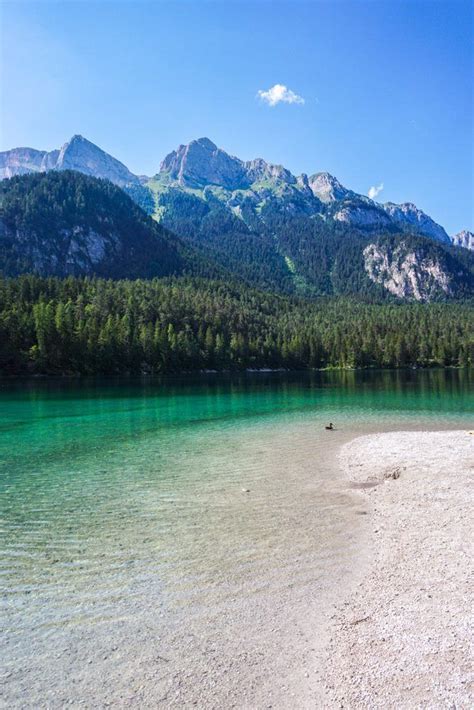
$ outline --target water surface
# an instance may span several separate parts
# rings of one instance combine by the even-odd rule
[[[2,494],[2,539],[0,569],[3,597],[2,632],[7,669],[2,683],[7,707],[119,706],[221,706],[277,707],[283,698],[302,706],[316,702],[315,668],[329,603],[343,594],[357,564],[362,564],[363,513],[360,498],[349,489],[337,467],[336,450],[351,437],[368,432],[412,428],[432,429],[473,427],[472,373],[464,371],[217,375],[149,380],[3,381],[0,387],[0,482]],[[328,420],[337,424],[335,433],[323,430]]]

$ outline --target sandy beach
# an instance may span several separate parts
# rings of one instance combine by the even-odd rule
[[[353,489],[358,490],[367,515],[369,559],[367,573],[357,587],[337,609],[332,619],[333,631],[328,645],[324,682],[326,694],[325,706],[333,708],[471,708],[474,704],[472,666],[472,532],[472,475],[474,471],[474,436],[465,431],[441,432],[396,432],[359,437],[342,447],[340,461]]]

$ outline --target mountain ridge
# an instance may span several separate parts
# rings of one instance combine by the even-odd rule
[[[81,174],[117,185],[132,198],[128,211],[141,208],[154,219],[148,224],[164,227],[190,252],[185,260],[189,268],[203,259],[207,265],[204,271],[228,275],[254,287],[303,296],[342,295],[424,301],[471,297],[473,292],[474,254],[464,247],[473,245],[468,232],[461,232],[454,244],[443,228],[413,204],[378,203],[345,187],[331,174],[324,172],[295,176],[283,166],[271,164],[260,158],[244,161],[223,151],[206,137],[180,146],[165,157],[157,174],[149,179],[133,176],[127,167],[81,136],[76,135],[58,151],[45,152],[24,149],[1,156],[4,169],[45,176],[45,198],[56,204],[56,187],[48,175],[66,175],[63,190]],[[51,223],[50,233],[42,232],[42,248],[47,256],[43,266],[33,263],[35,269],[57,272],[47,259],[61,259],[65,247],[60,222]],[[82,274],[77,254],[86,255],[91,273],[96,273],[98,267],[90,265],[97,239],[93,234],[90,245],[86,233],[76,242],[73,222],[68,222],[69,238],[76,251],[68,256]],[[15,231],[3,228],[3,242],[13,244],[16,262],[21,263],[19,242],[13,238]],[[137,269],[121,270],[121,277],[147,277],[148,272],[144,263]],[[37,250],[35,232],[30,229],[21,236],[26,249]],[[27,184],[23,193],[25,204],[16,204],[20,217],[32,210]],[[100,208],[90,201],[88,218],[91,224],[97,225],[95,212]],[[117,278],[113,253],[105,273]],[[33,198],[42,225],[45,221],[42,202]],[[27,180],[28,175],[19,175],[3,182]],[[136,250],[133,240],[127,232],[128,248]],[[56,241],[56,251],[50,252],[49,240]],[[8,249],[3,253],[8,263],[12,264]],[[139,224],[145,217],[137,213],[136,219]],[[55,206],[55,213],[61,212],[60,204]]]
[[[48,170],[76,170],[95,177],[104,177],[121,187],[129,184],[134,185],[140,184],[140,178],[132,173],[124,164],[79,134],[75,134],[70,140],[63,144],[62,148],[49,151],[43,151],[25,147],[15,148],[8,151],[0,152],[0,178],[8,178],[31,172],[44,172]]]
[[[280,293],[309,297],[325,295],[353,295],[374,300],[393,297],[403,300],[427,301],[466,298],[474,293],[474,261],[469,250],[453,248],[422,236],[375,231],[368,233],[340,223],[286,210],[285,196],[271,197],[251,228],[205,189],[205,198],[175,189],[163,192],[160,197],[163,214],[161,224],[151,218],[120,188],[109,181],[92,177],[76,171],[65,170],[17,176],[0,182],[0,272],[4,277],[32,273],[47,276],[98,276],[117,279],[149,278],[187,273],[206,277],[236,280],[244,285]]]
[[[374,221],[374,207],[379,210],[378,221],[379,225],[393,224],[409,229],[446,243],[458,244],[454,237],[450,238],[443,227],[412,203],[378,203],[343,186],[335,176],[323,171],[295,176],[283,166],[270,163],[261,158],[245,161],[230,155],[206,137],[200,138],[179,146],[161,161],[159,172],[152,178],[132,173],[123,163],[107,153],[80,134],[76,134],[59,149],[43,151],[32,148],[15,148],[0,153],[0,178],[9,178],[15,175],[50,170],[72,169],[97,177],[108,179],[121,187],[128,189],[130,194],[142,206],[146,205],[149,196],[141,189],[158,177],[180,187],[192,189],[214,186],[230,190],[247,190],[257,183],[272,182],[281,188],[287,186],[299,191],[302,198],[310,199],[310,193],[323,205],[350,199],[358,202],[358,211],[343,210],[335,213],[335,218],[351,224],[370,226]],[[310,211],[316,212],[316,202]],[[388,221],[382,212],[389,216]]]

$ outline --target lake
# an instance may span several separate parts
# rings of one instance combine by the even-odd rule
[[[473,371],[412,370],[395,372],[257,373],[154,379],[0,381],[0,466],[2,498],[2,541],[1,550],[3,692],[5,707],[124,706],[157,707],[277,707],[282,697],[297,706],[317,701],[317,664],[330,607],[361,575],[371,551],[364,548],[365,510],[338,468],[337,451],[343,443],[360,434],[399,429],[449,429],[473,427]],[[337,428],[331,433],[323,428],[330,420]]]

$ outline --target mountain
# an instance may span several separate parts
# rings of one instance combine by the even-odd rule
[[[48,170],[75,170],[95,177],[104,178],[122,187],[129,185],[140,185],[140,179],[129,171],[125,165],[80,135],[75,135],[59,149],[48,152],[35,150],[30,148],[16,148],[12,150],[0,153],[0,178],[7,178],[32,172],[44,172]]]
[[[248,214],[240,209],[245,196],[247,205],[254,206],[253,217],[260,212],[263,206],[276,195],[283,201],[283,208],[288,211],[301,212],[311,216],[329,214],[332,219],[351,225],[368,228],[389,226],[427,236],[447,244],[451,242],[444,229],[421,210],[411,203],[396,205],[392,203],[379,204],[346,188],[333,176],[326,172],[316,173],[310,177],[304,174],[297,177],[282,166],[268,163],[261,158],[245,162],[228,154],[205,137],[180,146],[162,161],[158,175],[149,184],[156,194],[165,186],[190,190],[195,194],[208,188],[214,188],[214,195],[230,207],[241,218],[247,222]],[[215,188],[220,188],[226,192],[217,192]]]
[[[183,187],[200,188],[210,185],[219,185],[230,190],[249,185],[244,163],[238,159],[230,156],[222,150],[218,149],[209,139],[203,138],[192,142],[188,145],[180,145],[177,150],[166,156],[160,167],[160,172],[167,175],[170,180]]]
[[[207,249],[213,260],[254,285],[307,295],[338,294],[357,294],[377,298],[387,296],[420,301],[464,296],[472,293],[472,264],[451,253],[451,241],[442,227],[414,205],[379,204],[346,188],[330,173],[295,176],[282,166],[270,164],[261,159],[245,162],[227,154],[205,137],[182,146],[165,157],[158,174],[146,184],[153,194],[155,218],[191,244]]]
[[[445,230],[415,205],[411,203],[404,203],[399,205],[389,202],[383,205],[384,209],[396,223],[401,224],[410,225],[418,233],[432,238],[438,241],[446,243],[450,243],[450,239]]]
[[[463,230],[452,237],[451,240],[454,246],[462,247],[469,250],[474,251],[474,233],[467,230]]]
[[[139,178],[130,172],[125,165],[80,135],[76,135],[61,148],[54,169],[59,170],[75,170],[95,177],[104,178],[122,187],[129,184],[139,184]]]
[[[205,137],[180,146],[165,157],[157,174],[151,178],[134,176],[124,165],[81,136],[75,136],[59,150],[48,153],[31,149],[17,149],[0,154],[0,166],[5,176],[28,172],[54,174],[70,169],[109,180],[122,188],[154,221],[148,220],[148,226],[158,223],[178,236],[186,268],[229,275],[259,288],[306,296],[349,294],[374,299],[389,297],[423,301],[472,296],[473,258],[455,246],[460,242],[450,239],[443,228],[413,204],[378,203],[345,187],[333,176],[326,172],[295,176],[283,166],[269,163],[260,158],[244,161],[228,154]],[[50,266],[53,272],[96,273],[92,251],[83,265],[75,258]],[[46,269],[49,257],[47,235],[43,233],[44,255],[28,256],[35,268]],[[128,275],[151,273],[144,262],[132,268],[132,260],[129,272],[124,268],[107,272]],[[20,269],[20,249],[16,240],[15,269]],[[89,201],[90,218],[95,226],[94,203]],[[25,245],[36,238],[31,231]],[[11,228],[7,225],[3,232],[11,236]],[[68,230],[76,226],[70,222]]]
[[[307,214],[324,213],[324,206],[340,205],[341,209],[332,211],[332,217],[345,223],[369,228],[389,225],[421,234],[446,243],[450,240],[444,229],[411,202],[400,205],[389,203],[381,205],[344,187],[335,177],[326,172],[319,172],[308,177],[305,173],[297,177],[281,165],[271,164],[260,158],[244,161],[228,154],[205,137],[180,146],[162,161],[158,175],[151,181],[152,189],[156,187],[157,176],[160,182],[190,190],[203,190],[207,187],[218,187],[230,192],[249,191],[265,198],[265,188],[282,192],[286,197],[291,196],[296,204],[289,204],[288,209],[302,209]],[[16,175],[51,170],[76,170],[95,177],[104,178],[124,188],[147,211],[153,212],[153,200],[149,191],[140,189],[151,180],[145,176],[134,175],[125,165],[80,135],[75,135],[59,149],[48,152],[27,148],[17,148],[0,153],[0,178],[9,178]],[[238,194],[231,205],[238,215],[239,201]],[[252,193],[251,201],[256,202]]]
[[[474,285],[473,260],[468,264],[463,263],[452,250],[446,250],[440,245],[421,238],[403,238],[387,240],[368,244],[363,251],[365,270],[372,281],[381,285],[391,294],[400,299],[428,302],[445,298],[468,297],[474,295]]]
[[[18,175],[27,174],[33,172],[43,172],[54,168],[57,162],[58,157],[60,150],[55,150],[50,152],[42,151],[30,148],[20,148],[22,147],[3,152],[0,152],[0,179],[9,178]]]
[[[320,199],[324,203],[329,203],[342,200],[354,193],[352,193],[344,187],[341,184],[335,177],[326,172],[320,172],[311,176],[308,182],[310,188],[314,195]]]
[[[14,276],[28,271],[44,276],[95,275],[111,278],[143,278],[183,273],[189,265],[185,248],[177,238],[143,212],[122,190],[110,182],[69,170],[18,176],[0,182],[0,273],[4,276]]]

